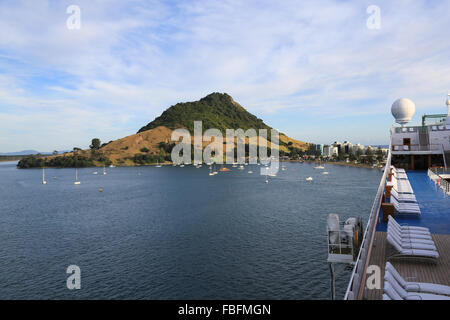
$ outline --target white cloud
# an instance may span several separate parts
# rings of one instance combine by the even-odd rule
[[[450,13],[450,4],[445,1],[379,1],[381,12],[381,30],[366,29],[367,4],[326,0],[316,1],[187,1],[171,3],[160,1],[90,1],[77,2],[81,9],[82,30],[67,30],[65,22],[68,16],[64,10],[72,1],[21,1],[0,3],[0,134],[9,135],[17,128],[34,127],[47,136],[45,141],[36,138],[36,143],[42,145],[63,144],[69,133],[73,136],[68,144],[79,144],[93,134],[113,138],[132,133],[176,102],[197,99],[213,91],[228,92],[250,111],[275,120],[284,112],[297,112],[299,119],[305,114],[321,116],[323,120],[360,115],[386,114],[392,101],[401,96],[408,96],[414,100],[419,110],[435,109],[442,96],[450,87],[450,44],[447,40],[450,21],[444,18]],[[29,140],[12,140],[25,147]],[[56,135],[68,128],[74,129],[63,136]],[[9,146],[2,141],[0,148],[8,152]],[[379,137],[385,128],[380,125]],[[68,121],[65,129],[60,123]]]

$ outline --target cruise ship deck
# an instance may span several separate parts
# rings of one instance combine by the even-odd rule
[[[418,282],[450,286],[450,134],[450,93],[446,102],[448,114],[422,115],[422,126],[406,126],[411,120],[415,111],[415,104],[408,99],[400,98],[393,103],[391,110],[396,121],[402,127],[391,127],[390,150],[384,171],[367,224],[357,258],[353,260],[354,267],[344,300],[379,299],[450,299],[448,294],[423,295],[411,289],[392,287],[392,273],[387,279],[392,288],[384,288],[386,262],[390,262],[400,276],[407,282]],[[425,235],[417,236],[417,231],[410,231],[400,226],[395,226],[395,222],[402,225],[428,228]],[[367,280],[377,275],[374,266],[379,267],[380,289],[374,289],[372,284],[368,285]],[[388,234],[388,216],[394,218]],[[439,119],[434,123],[426,123],[430,119]],[[449,292],[447,287],[444,292]],[[407,171],[397,170],[401,168]],[[397,192],[391,195],[391,191]]]
[[[430,179],[425,171],[407,171],[407,175],[412,187],[421,211],[421,218],[413,217],[409,217],[395,216],[395,220],[400,224],[412,226],[420,226],[429,228],[440,256],[436,263],[415,260],[414,258],[408,259],[394,259],[390,261],[397,271],[406,279],[410,281],[441,284],[450,286],[450,198]],[[380,209],[377,226],[369,262],[369,265],[376,265],[380,267],[381,271],[381,277],[383,280],[385,271],[387,246],[386,235],[387,223],[382,221],[382,209]],[[384,281],[381,281],[381,289],[365,289],[364,296],[365,299],[374,300],[382,299]]]

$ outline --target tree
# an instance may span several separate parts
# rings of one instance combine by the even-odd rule
[[[369,146],[366,150],[366,158],[368,163],[371,164],[372,164],[374,159],[373,155],[373,151],[371,147]]]
[[[96,150],[100,148],[101,143],[100,139],[96,138],[93,138],[90,147],[92,150]]]
[[[360,148],[359,147],[356,151],[356,161],[357,159],[360,163],[361,160],[362,152]]]
[[[382,162],[384,157],[383,158],[383,153],[381,148],[379,146],[376,153],[376,157],[377,161]]]

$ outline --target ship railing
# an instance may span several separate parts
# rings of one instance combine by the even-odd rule
[[[366,276],[366,270],[368,266],[374,238],[375,232],[385,186],[387,175],[390,170],[391,160],[392,154],[389,152],[384,170],[370,213],[368,222],[366,227],[361,245],[350,279],[344,298],[344,300],[349,300],[362,299],[362,295],[364,291]],[[392,150],[391,146],[388,150]]]
[[[437,185],[443,190],[446,195],[450,195],[450,184],[443,175],[450,175],[450,170],[440,167],[431,167],[433,168],[429,168],[427,173],[429,178]]]
[[[443,147],[439,144],[434,144],[422,145],[416,144],[413,144],[409,145],[392,145],[391,150],[394,152],[414,151],[441,151]]]

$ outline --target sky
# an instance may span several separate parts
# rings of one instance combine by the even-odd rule
[[[445,113],[445,99],[450,88],[450,1],[367,1],[321,0],[307,1],[197,0],[173,1],[64,0],[42,1],[0,0],[0,153],[30,149],[41,151],[70,150],[74,147],[86,148],[94,136],[105,142],[133,134],[176,102],[196,101],[212,92],[226,92],[250,112],[263,119],[267,124],[292,137],[304,141],[323,144],[346,140],[367,145],[388,144],[388,130],[394,122],[389,110],[396,98],[405,97],[415,101],[417,111],[412,121],[418,123],[423,113]],[[73,11],[66,12],[69,5],[76,5],[80,10],[79,28],[73,28]],[[367,8],[372,5],[379,7],[379,16]]]

